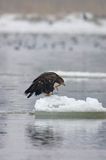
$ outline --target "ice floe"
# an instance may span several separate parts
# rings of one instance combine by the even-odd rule
[[[94,99],[94,98],[87,97],[86,100],[78,100],[74,98],[70,98],[66,96],[65,96],[51,95],[53,96],[41,98],[36,101],[35,106],[35,110],[38,111],[56,112],[106,112],[106,108],[105,108],[101,105],[103,104],[99,102],[98,99]]]

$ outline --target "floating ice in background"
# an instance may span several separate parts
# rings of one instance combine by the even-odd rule
[[[100,72],[82,72],[78,71],[80,72],[68,71],[52,71],[55,72],[60,75],[65,77],[78,78],[106,78],[106,73]]]
[[[62,16],[51,16],[49,15],[44,17],[37,15],[23,15],[19,14],[13,15],[9,14],[0,16],[0,32],[6,33],[4,32],[20,33],[58,33],[79,34],[106,34],[106,19],[104,18],[97,17],[89,13],[76,13],[78,14],[74,14]]]
[[[35,110],[38,111],[56,112],[106,112],[106,108],[103,108],[102,104],[96,99],[87,97],[85,101],[83,100],[77,100],[73,98],[69,98],[65,96],[61,96],[53,95],[49,97],[40,98],[40,99],[36,101],[35,106]]]

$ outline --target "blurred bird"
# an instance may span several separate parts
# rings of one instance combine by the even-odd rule
[[[52,95],[54,90],[56,90],[54,89],[58,90],[58,87],[62,85],[65,85],[64,82],[63,78],[61,77],[57,74],[53,72],[45,72],[42,74],[33,81],[31,85],[25,92],[25,93],[27,96],[27,98],[31,97],[33,94],[34,92],[36,96],[41,94],[44,93],[48,96]]]

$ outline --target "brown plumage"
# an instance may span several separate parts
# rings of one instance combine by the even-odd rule
[[[61,85],[64,85],[64,81],[60,76],[53,72],[46,72],[42,74],[33,81],[31,85],[25,92],[25,93],[27,96],[27,98],[31,97],[34,92],[36,96],[41,94],[44,93],[47,95],[50,95],[51,93],[53,94],[54,89],[59,89],[57,88]]]

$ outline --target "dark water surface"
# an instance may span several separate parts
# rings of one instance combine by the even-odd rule
[[[34,109],[35,100],[40,97],[34,97],[34,95],[31,99],[27,99],[24,95],[24,90],[29,86],[33,79],[41,73],[45,71],[55,70],[69,71],[92,72],[106,72],[106,36],[100,36],[68,35],[48,35],[14,34],[0,34],[0,112],[5,112],[5,114],[0,114],[0,160],[29,160],[40,159],[44,160],[51,159],[71,159],[80,160],[84,159],[101,160],[106,160],[106,120],[37,120],[32,116],[28,114],[21,114],[24,112],[30,112]],[[98,78],[86,79],[80,78],[78,79],[71,79],[68,81],[66,81],[66,87],[62,87],[57,94],[80,99],[84,99],[89,96],[89,97],[98,98],[100,102],[102,102],[104,107],[106,107],[106,78]],[[15,112],[19,112],[19,114],[15,114]],[[11,114],[7,113],[11,112]]]

